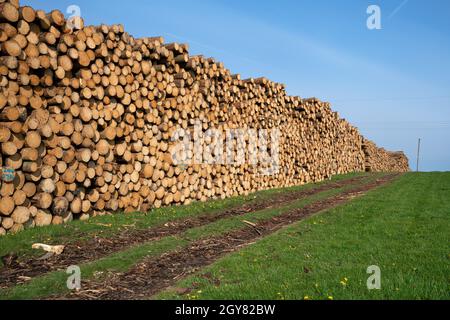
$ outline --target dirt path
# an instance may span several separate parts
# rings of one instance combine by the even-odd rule
[[[326,191],[360,183],[370,178],[370,176],[362,176],[325,184],[308,190],[284,192],[269,199],[264,199],[242,205],[242,206],[222,211],[216,214],[208,214],[179,220],[162,225],[146,229],[128,229],[109,237],[94,237],[88,240],[68,244],[62,255],[49,258],[44,260],[32,259],[24,261],[18,260],[16,256],[12,255],[2,258],[6,264],[0,271],[0,288],[8,288],[28,281],[32,278],[53,271],[64,269],[71,265],[78,265],[99,259],[139,244],[158,240],[164,237],[178,235],[190,229],[203,226],[227,218],[271,208],[281,207],[298,200]]]
[[[83,282],[83,290],[63,297],[51,297],[57,299],[146,299],[171,286],[180,279],[212,263],[226,254],[240,249],[245,246],[284,227],[321,211],[335,207],[344,203],[394,179],[398,175],[388,175],[368,184],[357,186],[336,196],[315,202],[304,207],[292,210],[280,215],[259,223],[256,228],[245,228],[219,236],[197,241],[182,250],[167,253],[158,257],[146,259],[125,273],[110,274],[105,280],[99,282],[93,281]]]

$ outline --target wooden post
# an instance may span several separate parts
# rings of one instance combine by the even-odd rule
[[[419,172],[419,164],[420,158],[421,144],[421,140],[419,137],[418,143],[417,158],[417,172]]]

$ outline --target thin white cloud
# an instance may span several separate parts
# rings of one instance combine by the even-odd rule
[[[390,19],[396,15],[409,1],[410,0],[405,0],[389,15],[388,19]]]

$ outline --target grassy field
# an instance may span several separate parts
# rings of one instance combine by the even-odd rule
[[[336,208],[324,211],[285,228],[217,261],[151,298],[164,299],[450,299],[450,251],[448,246],[450,238],[450,173],[415,174],[411,173]],[[77,222],[70,225],[28,230],[16,236],[10,236],[0,239],[0,256],[13,252],[25,260],[37,254],[29,249],[33,242],[45,242],[55,244],[76,242],[96,235],[107,239],[127,229],[143,230],[188,217],[217,214],[228,208],[238,207],[245,203],[270,199],[284,193],[299,190],[308,190],[337,181],[348,179],[356,175],[335,177],[333,181],[282,190],[264,191],[245,197],[194,204],[188,207],[164,208],[145,214],[120,215],[95,218],[88,222]],[[143,260],[185,248],[196,241],[244,228],[243,220],[259,223],[299,208],[339,195],[353,187],[351,185],[325,191],[273,208],[268,208],[233,217],[229,217],[201,226],[189,229],[180,234],[138,244],[85,263],[80,264],[83,280],[102,278],[111,272],[125,272]],[[65,270],[59,270],[37,276],[26,283],[0,290],[0,299],[33,299],[68,293]],[[370,275],[365,272],[372,264],[381,268],[381,290],[367,290],[366,282]],[[381,175],[361,175],[367,184]]]
[[[404,176],[393,184],[383,187],[345,205],[293,225],[260,241],[256,244],[226,257],[196,275],[178,283],[176,287],[192,289],[189,293],[181,296],[169,291],[160,294],[157,298],[172,299],[380,299],[450,299],[450,173],[411,174]],[[366,283],[369,276],[366,272],[370,265],[378,265],[381,270],[381,290],[368,290]]]

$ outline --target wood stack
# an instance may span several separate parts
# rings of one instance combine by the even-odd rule
[[[263,78],[242,80],[239,75],[233,75],[220,63],[202,56],[189,56],[187,44],[165,44],[161,37],[135,39],[127,33],[121,25],[84,26],[80,18],[77,24],[66,20],[58,9],[48,13],[28,7],[20,7],[17,0],[0,0],[0,166],[16,170],[13,181],[2,180],[0,191],[0,234],[13,233],[29,227],[66,223],[74,219],[87,219],[92,216],[121,211],[130,212],[244,194],[268,188],[291,186],[326,179],[332,175],[365,170],[366,161],[378,163],[372,170],[399,171],[408,170],[401,156],[363,147],[363,138],[357,130],[331,110],[330,105],[315,99],[303,99],[287,95],[284,86]],[[191,131],[199,122],[203,133],[212,128],[224,133],[230,129],[280,129],[279,171],[271,175],[260,175],[261,166],[244,163],[211,163],[212,152],[206,152],[201,163],[174,164],[172,152],[177,143],[171,139],[180,129]],[[246,135],[243,142],[255,149],[251,135]],[[211,147],[210,137],[203,137],[205,144]]]
[[[400,151],[398,152],[393,152],[387,151],[383,148],[378,148],[374,142],[364,139],[363,142],[363,150],[365,154],[365,171],[368,172],[405,172],[409,171],[409,163],[408,159],[404,153]]]

